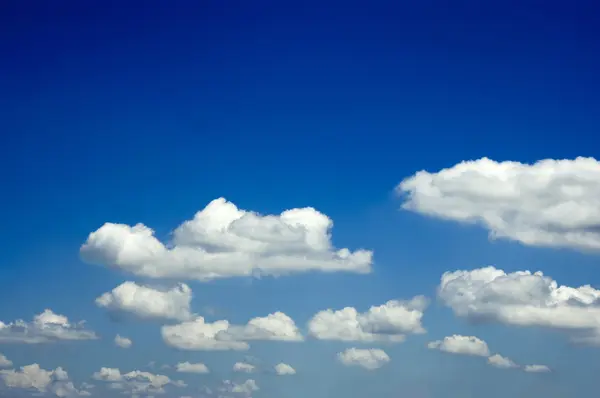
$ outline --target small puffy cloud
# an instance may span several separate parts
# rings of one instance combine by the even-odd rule
[[[291,366],[288,364],[282,363],[278,363],[274,368],[277,375],[292,375],[296,374],[296,370]]]
[[[401,207],[407,210],[438,218],[465,223],[478,223],[487,229],[491,237],[508,239],[532,246],[561,247],[588,250],[600,250],[600,163],[596,159],[579,157],[573,160],[558,160],[548,159],[529,164],[508,161],[498,162],[485,158],[473,161],[465,161],[437,172],[421,171],[401,182],[395,190],[406,199]]]
[[[13,363],[12,361],[8,359],[5,355],[1,354],[0,355],[0,368],[3,368],[12,367]]]
[[[45,311],[35,316],[32,322],[26,322],[20,319],[7,324],[0,321],[0,343],[20,343],[33,344],[48,343],[63,340],[88,340],[97,339],[96,334],[92,331],[84,329],[84,321],[76,323],[70,323],[67,317],[55,313],[47,308]]]
[[[157,289],[146,286],[139,285],[134,282],[128,281],[116,287],[110,292],[105,293],[96,299],[96,304],[100,307],[113,311],[132,314],[137,317],[144,319],[162,319],[177,320],[181,321],[190,319],[193,316],[190,311],[190,306],[192,298],[192,290],[188,285],[181,283],[170,289]]]
[[[557,282],[540,272],[520,271],[508,273],[490,266],[469,271],[463,270],[443,273],[438,290],[438,296],[445,305],[451,308],[456,315],[476,322],[496,322],[508,325],[523,327],[539,327],[567,331],[573,340],[584,343],[593,344],[599,343],[600,329],[600,291],[588,285],[579,287],[559,286]]]
[[[174,325],[164,325],[161,330],[163,339],[169,346],[185,350],[247,350],[249,346],[247,341],[253,340],[302,341],[303,337],[292,319],[284,313],[277,312],[264,317],[252,318],[246,325],[231,325],[227,320],[221,320],[211,323],[206,323],[203,317],[198,317],[194,320]]]
[[[60,367],[53,370],[47,370],[43,369],[36,363],[19,368],[21,370],[0,370],[0,379],[7,388],[14,389],[19,389],[31,391],[36,391],[39,393],[51,393],[61,398],[80,396],[88,396],[89,392],[82,390],[78,390],[69,379],[68,373]]]
[[[442,340],[439,340],[428,343],[428,349],[435,349],[446,353],[488,357],[490,353],[486,342],[474,336],[453,335],[446,337]]]
[[[369,370],[374,370],[379,368],[386,364],[390,361],[390,357],[381,349],[366,349],[350,348],[337,354],[338,361],[347,366],[359,366]]]
[[[172,385],[178,387],[183,387],[187,386],[184,382],[171,380],[168,376],[137,370],[126,373],[122,373],[119,368],[110,368],[102,367],[99,371],[94,373],[92,377],[96,380],[108,382],[108,389],[123,390],[125,394],[136,395],[143,394],[147,395],[152,394],[161,394],[165,392],[164,388],[168,385]]]
[[[487,359],[488,364],[495,367],[505,369],[518,367],[518,365],[508,358],[502,356],[498,354],[494,354]]]
[[[328,217],[312,208],[298,208],[285,211],[278,215],[264,215],[239,209],[222,197],[211,202],[191,220],[185,222],[174,230],[172,241],[165,244],[156,238],[152,229],[142,224],[131,225],[107,223],[89,235],[79,251],[84,261],[120,269],[142,277],[197,280],[204,281],[220,278],[261,275],[282,275],[309,271],[370,273],[372,264],[372,252],[365,250],[336,249],[332,246],[330,232],[334,222]]]
[[[233,369],[234,372],[252,373],[256,370],[255,366],[251,364],[243,362],[238,362],[234,364]]]
[[[527,365],[523,368],[525,372],[534,373],[546,373],[551,371],[549,367],[544,365],[537,365],[533,364],[535,365]]]
[[[131,347],[133,343],[132,340],[126,337],[123,337],[117,334],[115,337],[114,342],[118,347],[125,348],[129,348]]]
[[[318,312],[308,323],[309,332],[312,337],[323,340],[356,341],[377,341],[400,342],[405,341],[405,334],[409,333],[416,334],[425,333],[422,323],[423,312],[429,303],[424,296],[418,296],[409,301],[392,300],[380,306],[373,306],[366,312],[360,313],[353,307],[348,307],[335,311],[331,309]]]
[[[227,393],[233,393],[248,397],[254,392],[260,390],[255,380],[251,379],[247,379],[247,380],[241,383],[233,382],[229,380],[224,380],[222,387],[219,388],[219,391]]]
[[[177,372],[189,373],[193,373],[204,374],[209,373],[209,369],[208,368],[205,364],[201,363],[192,363],[185,361],[187,362],[177,363],[176,368]]]

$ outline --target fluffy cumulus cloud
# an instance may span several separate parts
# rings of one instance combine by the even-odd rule
[[[296,370],[291,366],[288,364],[282,363],[278,363],[274,368],[275,371],[277,375],[282,375],[280,376],[288,375],[292,375],[296,374]]]
[[[128,313],[140,318],[151,319],[187,320],[192,317],[190,306],[192,298],[192,290],[188,285],[181,283],[170,289],[158,289],[146,286],[139,285],[134,282],[128,281],[116,287],[110,292],[105,293],[96,299],[96,304],[100,307],[113,311],[124,313]]]
[[[479,223],[489,230],[491,237],[511,239],[526,245],[564,247],[589,250],[600,250],[600,162],[592,158],[580,158],[573,160],[542,160],[534,164],[524,164],[510,161],[498,162],[485,158],[474,161],[466,161],[434,173],[422,171],[402,181],[396,190],[406,198],[402,208],[435,217],[466,223]]]
[[[235,382],[228,380],[224,380],[222,386],[218,390],[219,392],[224,393],[231,393],[247,397],[251,396],[255,392],[259,390],[259,387],[254,379],[248,379],[243,382]],[[222,394],[218,396],[223,396]]]
[[[114,341],[115,345],[119,347],[124,348],[126,349],[131,347],[133,343],[132,340],[126,337],[123,337],[119,335],[116,335]]]
[[[66,316],[56,314],[48,308],[45,311],[35,316],[31,323],[20,319],[13,322],[7,323],[0,322],[0,343],[23,343],[32,344],[47,343],[62,340],[88,340],[97,339],[96,334],[92,331],[84,329],[84,321],[75,323],[71,323]]]
[[[455,354],[480,356],[488,357],[490,353],[488,346],[486,342],[474,336],[453,335],[446,337],[443,340],[439,340],[428,343],[428,349],[434,349],[448,353]]]
[[[172,232],[173,240],[165,244],[156,238],[152,229],[142,224],[132,226],[121,224],[107,223],[90,234],[80,251],[83,259],[88,262],[118,268],[139,276],[158,278],[194,279],[204,281],[219,278],[258,275],[281,275],[308,271],[369,273],[372,265],[372,252],[365,250],[336,249],[332,247],[330,233],[333,223],[331,219],[312,208],[298,208],[285,211],[278,215],[264,215],[239,209],[232,203],[220,198],[211,202],[192,219],[183,223]]]
[[[248,363],[242,362],[238,362],[234,364],[233,369],[234,372],[252,373],[256,370],[256,366]]]
[[[250,347],[246,341],[257,340],[270,340],[295,342],[302,341],[303,337],[293,320],[284,313],[277,312],[264,317],[252,318],[246,325],[233,325],[225,320],[221,320],[209,323],[201,316],[193,320],[174,325],[164,325],[161,330],[163,339],[169,346],[185,350],[246,350]]]
[[[187,373],[191,373],[204,374],[209,373],[209,369],[208,368],[205,364],[201,363],[192,363],[185,361],[187,362],[177,363],[176,368],[177,372]]]
[[[589,285],[578,287],[559,286],[556,281],[540,272],[521,271],[510,273],[490,266],[469,271],[461,270],[443,273],[438,290],[439,297],[443,303],[452,309],[457,316],[480,322],[496,322],[508,325],[527,327],[539,327],[568,331],[574,341],[592,344],[600,344],[600,292]]]
[[[518,365],[508,358],[504,357],[499,354],[495,354],[487,358],[487,360],[488,364],[495,367],[503,369],[513,368],[517,368],[519,366]]]
[[[0,368],[4,368],[11,367],[13,364],[14,363],[5,356],[6,355],[0,354]]]
[[[308,323],[309,332],[312,337],[323,340],[356,341],[376,341],[403,342],[406,334],[411,333],[415,334],[426,333],[421,323],[423,313],[428,304],[428,300],[422,296],[418,296],[409,301],[401,301],[393,300],[379,306],[372,306],[367,312],[359,313],[354,307],[347,307],[336,311],[329,309],[317,313]]]
[[[539,365],[535,364],[537,365],[527,365],[523,368],[525,372],[534,373],[545,373],[550,372],[550,368],[548,366],[544,365]]]
[[[168,376],[137,370],[126,373],[122,373],[119,368],[110,368],[102,367],[99,371],[94,373],[92,377],[96,380],[107,382],[109,389],[120,390],[125,394],[136,395],[163,394],[167,385],[172,385],[178,387],[184,387],[187,385],[181,381],[177,381],[171,380]]]
[[[0,379],[6,388],[41,393],[50,393],[61,398],[80,396],[88,396],[91,394],[84,389],[77,389],[69,379],[68,373],[60,367],[53,370],[46,370],[40,367],[37,363],[20,367],[20,370],[0,370]]]
[[[390,362],[390,357],[382,349],[366,349],[350,348],[337,354],[338,361],[347,366],[358,366],[370,370],[375,370]]]

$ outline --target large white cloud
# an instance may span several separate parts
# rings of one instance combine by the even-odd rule
[[[558,285],[556,281],[540,272],[520,271],[506,274],[503,270],[490,266],[469,271],[465,270],[443,273],[438,291],[438,295],[442,302],[453,310],[456,315],[480,322],[498,322],[506,325],[540,327],[568,331],[575,341],[597,344],[600,340],[600,291],[587,285],[576,288]]]
[[[121,390],[125,393],[132,395],[143,394],[161,394],[165,392],[165,386],[170,385],[180,387],[184,387],[187,385],[181,381],[170,380],[169,376],[136,370],[127,373],[123,373],[117,368],[109,368],[103,367],[91,376],[96,380],[111,383],[107,386],[111,389]]]
[[[247,341],[255,340],[302,341],[303,337],[292,319],[284,313],[277,312],[264,317],[252,318],[246,325],[232,325],[227,321],[222,319],[208,324],[202,316],[193,320],[174,325],[164,325],[161,330],[163,339],[169,346],[185,350],[247,350],[249,346]]]
[[[90,234],[80,251],[82,257],[86,262],[119,268],[137,275],[154,278],[194,279],[204,281],[219,278],[257,275],[280,275],[310,271],[367,273],[371,271],[372,252],[365,250],[351,251],[345,248],[337,250],[332,247],[330,233],[333,223],[328,217],[312,208],[302,208],[287,210],[278,215],[263,215],[239,209],[232,203],[220,198],[211,202],[191,220],[185,222],[174,230],[172,241],[164,245],[154,235],[154,231],[143,224],[131,225],[108,223]]]
[[[382,349],[366,349],[350,348],[337,354],[338,361],[347,366],[359,366],[369,370],[374,370],[379,368],[388,363],[390,360],[389,356]]]
[[[54,313],[50,309],[46,309],[45,311],[35,316],[32,322],[26,322],[21,319],[8,323],[4,323],[0,321],[0,343],[23,343],[32,344],[47,343],[62,340],[88,340],[97,339],[96,334],[92,331],[84,329],[84,321],[74,323],[70,323],[67,317]]]
[[[424,296],[417,296],[409,301],[403,301],[393,300],[379,306],[373,306],[366,312],[360,313],[353,307],[348,307],[335,311],[331,309],[318,312],[308,323],[309,334],[315,338],[325,340],[354,341],[377,341],[400,342],[404,341],[406,333],[416,334],[425,333],[422,323],[423,312],[429,303]]]
[[[51,393],[61,398],[80,396],[88,396],[91,394],[83,389],[77,389],[69,379],[68,373],[60,367],[53,370],[46,370],[42,368],[36,363],[19,368],[21,370],[0,370],[0,379],[7,388],[14,389],[19,389],[31,391],[35,391],[39,393]]]
[[[474,161],[466,161],[434,173],[421,171],[401,182],[396,191],[406,198],[402,208],[431,216],[466,223],[479,223],[489,230],[491,237],[511,239],[526,245],[564,247],[589,250],[600,250],[600,163],[594,159],[580,157],[574,160],[542,160],[534,164],[525,164],[507,161],[498,162],[485,158]]]
[[[486,357],[490,355],[490,351],[486,342],[474,336],[451,335],[453,336],[444,337],[444,340],[439,340],[428,343],[428,348],[437,350],[453,354],[457,354],[478,356],[482,356]]]
[[[181,283],[170,289],[158,289],[147,286],[139,285],[134,282],[128,281],[116,287],[110,292],[105,293],[96,299],[96,304],[101,307],[114,311],[130,313],[140,318],[155,319],[187,320],[192,317],[190,306],[192,298],[192,290],[188,285]]]

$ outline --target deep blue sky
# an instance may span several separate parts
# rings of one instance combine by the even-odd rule
[[[600,9],[595,1],[375,1],[371,2],[199,1],[89,1],[3,1],[0,7],[0,140],[1,200],[0,320],[26,319],[48,307],[75,319],[86,319],[109,336],[119,331],[93,303],[93,299],[128,277],[80,262],[77,252],[89,233],[107,221],[152,226],[161,238],[213,199],[223,196],[245,209],[274,214],[293,207],[313,206],[334,219],[333,242],[344,247],[374,249],[376,267],[373,276],[317,275],[262,281],[249,285],[230,281],[196,286],[197,305],[227,308],[226,316],[240,321],[281,308],[302,322],[317,310],[352,305],[362,308],[418,294],[432,295],[443,270],[497,264],[511,270],[542,267],[565,284],[600,284],[600,274],[593,267],[598,259],[569,252],[526,249],[514,244],[489,244],[484,232],[399,213],[391,191],[402,179],[422,169],[434,171],[477,157],[528,162],[544,159],[597,155],[600,142]],[[35,347],[0,347],[24,364],[35,362],[55,367],[62,364],[81,381],[101,366],[141,367],[154,356],[150,352],[111,360],[110,354],[94,347],[78,371],[76,354],[54,348],[40,360]],[[361,379],[361,387],[334,390],[345,380],[337,368],[335,386],[316,380],[314,396],[352,396],[396,396],[378,381],[370,391],[368,378]],[[442,310],[430,328],[437,339],[467,326]],[[433,398],[454,388],[456,394],[487,391],[476,383],[460,391],[460,382],[446,375],[430,390]],[[569,374],[553,388],[586,393],[586,380]],[[513,393],[539,392],[546,387],[524,380]],[[435,355],[418,372],[426,374],[446,365]],[[142,341],[147,325],[129,325],[127,333]],[[406,348],[411,363],[421,361],[418,347]],[[187,357],[158,349],[166,362]],[[386,371],[388,376],[407,371],[408,365]],[[294,347],[297,362],[312,362]],[[409,391],[421,391],[418,377]],[[600,363],[592,361],[587,369],[599,369]],[[303,396],[312,392],[303,390],[288,396]],[[480,380],[494,380],[492,370]],[[500,332],[489,331],[488,341]],[[271,397],[265,382],[264,397]]]

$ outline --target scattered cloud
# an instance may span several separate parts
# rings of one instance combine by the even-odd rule
[[[13,363],[12,361],[8,359],[5,355],[1,354],[0,355],[0,368],[3,368],[12,367]]]
[[[117,368],[110,368],[102,367],[99,371],[94,373],[92,377],[96,380],[110,383],[107,388],[117,390],[123,390],[123,393],[134,395],[143,394],[164,394],[166,385],[172,385],[178,387],[186,387],[187,385],[182,381],[177,381],[171,380],[167,375],[155,374],[148,372],[136,370],[124,374]]]
[[[277,375],[292,375],[296,374],[296,370],[291,366],[287,364],[283,363],[278,363],[274,368]]]
[[[162,337],[166,344],[173,347],[185,350],[247,350],[249,346],[247,341],[253,340],[302,341],[303,337],[292,319],[284,313],[277,312],[264,317],[252,318],[246,325],[231,325],[227,320],[220,320],[208,324],[203,317],[198,317],[194,320],[174,325],[166,325],[162,327]]]
[[[488,357],[490,354],[489,349],[486,342],[474,336],[451,335],[453,336],[446,337],[442,340],[439,340],[428,343],[428,349],[435,349],[446,353]]]
[[[117,334],[114,340],[115,345],[122,348],[129,348],[131,347],[133,343],[131,339],[124,337],[121,336]]]
[[[181,283],[170,289],[158,289],[147,286],[138,285],[134,282],[128,281],[116,287],[110,292],[105,293],[96,299],[96,304],[100,307],[113,311],[132,314],[137,317],[145,319],[163,319],[183,321],[191,319],[193,315],[190,310],[190,306],[192,298],[192,291],[188,285]]]
[[[121,269],[136,275],[153,278],[190,279],[205,281],[220,278],[259,275],[282,275],[309,271],[370,273],[372,263],[372,252],[365,250],[334,249],[331,243],[330,231],[334,223],[328,217],[312,208],[298,208],[285,211],[278,215],[264,215],[239,209],[222,197],[211,202],[191,220],[185,222],[173,231],[173,240],[167,244],[160,242],[154,235],[154,231],[143,224],[131,225],[106,223],[88,236],[80,251],[83,261]]]
[[[463,270],[443,273],[437,295],[445,305],[451,308],[456,315],[478,322],[496,322],[508,325],[538,327],[567,331],[575,341],[593,344],[600,342],[600,299],[600,291],[587,285],[576,288],[558,285],[556,281],[540,272],[520,271],[508,273],[490,266],[469,271]]]
[[[592,158],[579,157],[573,160],[561,160],[545,159],[532,164],[506,161],[498,162],[485,158],[473,161],[465,161],[438,172],[421,171],[401,182],[395,190],[405,198],[402,208],[434,217],[466,223],[477,223],[489,230],[490,237],[510,239],[531,246],[562,247],[589,250],[600,250],[600,162]]]
[[[525,372],[534,373],[546,373],[551,371],[549,367],[544,365],[537,365],[533,364],[535,365],[527,365],[523,368]]]
[[[48,343],[63,340],[88,340],[97,339],[95,332],[84,329],[84,321],[79,322],[74,324],[69,322],[68,318],[62,315],[56,314],[47,308],[45,311],[35,316],[32,322],[26,322],[20,319],[7,324],[0,321],[0,343],[20,343],[33,344]]]
[[[390,358],[382,349],[366,349],[350,348],[337,354],[338,361],[347,366],[359,366],[369,370],[375,370],[390,362]]]
[[[36,363],[19,368],[21,370],[0,370],[0,379],[7,388],[14,389],[18,389],[30,391],[35,391],[39,393],[51,393],[61,398],[80,396],[87,396],[91,394],[83,389],[78,390],[69,379],[68,373],[60,367],[53,370],[47,370],[43,369]]]
[[[401,301],[393,300],[379,306],[373,306],[366,312],[360,313],[353,307],[348,307],[335,311],[331,309],[318,312],[308,323],[309,332],[312,337],[323,340],[356,341],[377,341],[400,342],[405,341],[405,334],[410,333],[416,334],[425,333],[422,323],[423,312],[428,304],[428,300],[422,296],[417,296],[409,301]]]
[[[192,363],[185,361],[187,362],[177,363],[176,368],[177,372],[189,373],[193,373],[204,374],[209,373],[209,369],[208,368],[205,364],[201,363]]]
[[[249,397],[254,392],[260,390],[255,380],[251,379],[247,379],[247,380],[241,383],[234,382],[229,380],[224,380],[222,385],[219,389],[220,392],[233,393],[239,394],[243,396]]]
[[[236,372],[251,373],[255,371],[256,369],[255,365],[243,362],[236,362],[233,367],[233,371]]]
[[[498,354],[494,354],[487,359],[488,364],[495,367],[505,369],[512,368],[516,368],[519,366],[518,365],[508,358],[502,356]]]

